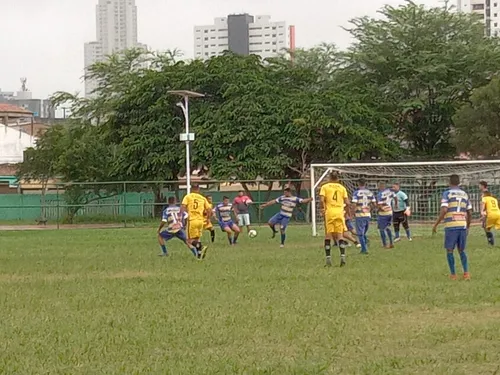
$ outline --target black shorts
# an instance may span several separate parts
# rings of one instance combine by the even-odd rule
[[[396,224],[401,224],[407,220],[407,218],[403,210],[398,212],[393,212],[393,223]]]

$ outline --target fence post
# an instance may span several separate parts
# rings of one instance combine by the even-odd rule
[[[127,195],[126,182],[124,182],[123,185],[123,205],[124,219],[124,223],[125,229],[127,226]]]
[[[60,208],[59,203],[59,185],[56,185],[56,198],[57,204],[56,209],[57,213],[56,215],[57,229],[60,229],[59,225],[60,215],[60,211],[59,213]]]

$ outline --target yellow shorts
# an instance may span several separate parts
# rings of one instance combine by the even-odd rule
[[[487,216],[485,225],[486,229],[490,229],[494,227],[498,230],[500,229],[500,215],[496,215],[494,216]]]
[[[209,231],[213,230],[213,226],[212,222],[205,222],[204,226],[204,230],[208,230]]]
[[[345,218],[343,213],[339,214],[330,214],[330,216],[327,212],[325,215],[325,230],[326,234],[343,234],[347,229],[345,222]]]
[[[188,218],[187,229],[187,235],[188,239],[196,239],[201,238],[205,223],[205,221],[203,220],[189,220]]]

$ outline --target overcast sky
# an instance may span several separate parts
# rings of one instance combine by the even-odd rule
[[[36,98],[43,98],[58,90],[74,92],[84,90],[81,78],[83,71],[83,47],[85,42],[95,40],[95,7],[98,0],[0,0],[0,89],[7,91],[17,91],[20,86],[20,77],[28,77],[28,87]],[[193,55],[193,25],[212,24],[213,18],[234,13],[249,13],[253,15],[270,15],[274,21],[286,21],[288,25],[296,25],[296,42],[298,47],[310,47],[323,42],[332,42],[343,48],[350,43],[349,36],[340,28],[347,25],[349,19],[363,15],[376,16],[376,11],[385,4],[398,5],[404,0],[136,0],[138,11],[138,25],[139,41],[156,50],[180,48],[190,59]],[[415,0],[429,6],[442,6],[441,0]]]

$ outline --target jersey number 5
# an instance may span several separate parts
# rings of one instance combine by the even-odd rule
[[[195,199],[193,203],[193,208],[194,210],[198,209],[199,205],[199,203],[197,199]]]

